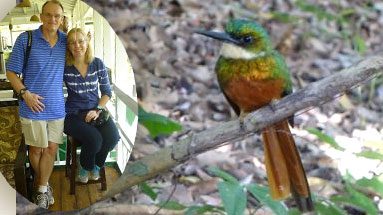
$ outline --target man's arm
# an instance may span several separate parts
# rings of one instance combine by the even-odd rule
[[[28,107],[34,112],[42,112],[45,106],[41,101],[44,98],[40,96],[29,91],[22,82],[20,78],[15,73],[11,71],[7,71],[6,74],[7,78],[10,82],[14,90],[19,94],[22,89],[26,89],[25,93],[21,96],[25,101]]]
[[[7,71],[6,74],[7,78],[10,82],[14,90],[18,93],[19,93],[21,89],[25,88],[25,87],[22,82],[20,78],[16,75],[16,73],[9,71]]]

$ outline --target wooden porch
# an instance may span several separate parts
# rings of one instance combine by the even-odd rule
[[[71,196],[69,192],[70,188],[69,178],[65,176],[65,168],[60,166],[55,168],[52,174],[49,182],[53,190],[55,202],[49,209],[53,211],[66,211],[79,209],[87,207],[101,198],[103,193],[107,191],[101,191],[101,184],[92,184],[76,185],[76,194]],[[105,168],[106,174],[107,188],[109,189],[118,178],[121,174],[114,167],[108,166]]]

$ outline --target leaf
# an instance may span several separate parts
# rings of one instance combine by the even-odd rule
[[[246,208],[247,198],[246,193],[244,190],[244,188],[237,183],[227,182],[228,181],[223,181],[218,184],[218,188],[220,196],[223,202],[223,205],[227,214],[230,215],[240,215],[244,214],[245,206]]]
[[[183,205],[178,202],[174,201],[169,201],[167,202],[162,202],[158,204],[161,207],[165,209],[176,210],[183,210],[187,207]]]
[[[301,213],[298,208],[292,208],[288,211],[288,215],[302,215],[302,211]]]
[[[155,190],[151,188],[153,187],[150,187],[147,183],[143,182],[139,184],[139,187],[141,191],[142,192],[146,194],[148,196],[154,201],[156,200],[158,194],[154,191]]]
[[[306,130],[310,133],[317,136],[320,140],[329,144],[334,148],[341,151],[344,151],[345,149],[339,145],[338,144],[332,137],[326,134],[325,134],[319,130],[315,128],[307,128]]]
[[[355,50],[361,54],[364,54],[367,49],[364,39],[359,35],[355,35],[355,37],[354,35],[352,39],[354,50]]]
[[[356,14],[357,12],[355,9],[351,8],[344,8],[346,9],[342,9],[339,14],[341,17],[346,17]]]
[[[278,21],[280,21],[286,23],[295,23],[300,19],[296,16],[293,16],[288,13],[281,12],[275,11],[273,12],[271,12],[272,18]]]
[[[376,177],[376,176],[370,179],[365,178],[365,177],[356,181],[356,184],[363,187],[367,187],[370,188],[376,192],[382,197],[383,197],[383,178],[381,177]]]
[[[204,205],[202,206],[192,206],[188,208],[185,212],[185,215],[198,215],[203,214],[209,212],[215,212],[212,214],[220,213],[218,214],[223,214],[223,208],[219,207],[217,207],[210,205]]]
[[[317,16],[318,19],[321,20],[325,19],[329,21],[331,21],[337,19],[338,17],[328,12],[322,8],[314,4],[310,4],[305,1],[301,0],[297,0],[296,3],[297,6],[303,11],[309,12]]]
[[[369,151],[371,150],[367,151],[368,150],[364,151],[354,154],[361,157],[365,157],[366,158],[379,160],[383,161],[383,154],[380,153],[375,151]]]
[[[315,211],[316,211],[318,215],[329,215],[327,214],[336,215],[346,215],[347,213],[332,202],[326,201],[317,201],[313,204],[315,204]]]
[[[365,211],[368,215],[369,214],[373,215],[378,214],[378,210],[376,206],[373,201],[362,193],[361,193],[353,188],[350,184],[350,182],[346,181],[346,186],[347,194],[341,195],[337,195],[333,197],[331,197],[331,201],[335,202],[336,203],[340,203],[349,204],[354,206],[360,209]]]
[[[138,121],[141,124],[149,131],[151,137],[154,138],[158,136],[159,135],[168,135],[176,131],[178,131],[182,130],[182,126],[166,117],[158,114],[146,112],[141,106],[139,106]]]
[[[239,184],[239,182],[236,178],[222,170],[218,169],[220,168],[214,167],[209,167],[208,170],[210,173],[228,182],[235,183]]]
[[[271,197],[269,193],[269,189],[266,187],[255,184],[251,184],[247,186],[247,188],[251,194],[263,204],[270,208],[275,214],[287,214],[287,207],[282,203],[284,202],[273,200]]]
[[[372,214],[377,214],[378,212],[377,208],[375,204],[372,200],[362,193],[356,190],[352,187],[350,183],[346,182],[346,187],[347,191],[351,194],[351,196],[357,200],[357,206],[359,206],[367,212],[367,213]]]

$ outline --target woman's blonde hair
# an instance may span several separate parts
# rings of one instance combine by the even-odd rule
[[[78,33],[82,34],[87,43],[87,50],[85,54],[85,61],[86,63],[90,63],[92,62],[94,58],[93,51],[90,44],[90,38],[85,31],[80,28],[73,28],[68,32],[67,36],[67,40],[66,57],[66,65],[70,66],[74,64],[74,57],[72,53],[71,53],[69,49],[69,45],[70,41],[75,34]]]

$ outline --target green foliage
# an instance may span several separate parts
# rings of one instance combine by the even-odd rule
[[[296,208],[288,209],[283,203],[282,201],[273,200],[270,195],[268,188],[257,184],[251,184],[245,187],[239,183],[237,179],[233,179],[233,176],[217,168],[209,168],[209,171],[225,180],[219,184],[220,195],[223,202],[226,213],[231,214],[236,214],[243,213],[245,208],[241,205],[246,205],[247,198],[244,197],[246,189],[262,204],[268,207],[276,214],[300,215],[302,213]],[[315,207],[316,214],[321,215],[333,214],[336,215],[345,215],[348,213],[339,206],[342,205],[350,205],[365,211],[368,214],[377,214],[378,210],[374,202],[364,194],[354,189],[353,186],[360,186],[369,187],[376,190],[382,194],[383,190],[383,183],[377,178],[359,180],[355,182],[349,174],[343,178],[346,182],[346,189],[344,194],[334,196],[330,199],[323,199],[313,198]]]
[[[171,210],[183,210],[187,208],[187,207],[175,201],[166,201],[168,202],[163,202],[159,204],[158,205],[163,208]]]
[[[157,194],[152,187],[150,187],[147,183],[143,182],[139,184],[139,188],[141,192],[142,192],[151,198],[153,201],[156,200],[157,196],[158,196]]]
[[[356,184],[362,187],[368,188],[372,190],[377,193],[383,198],[383,178],[381,175],[380,177],[376,176],[374,177],[370,178],[372,179],[363,178],[356,181]]]
[[[158,207],[171,210],[185,210],[185,215],[197,215],[204,214],[210,212],[214,212],[214,214],[224,214],[223,212],[223,208],[210,205],[195,206],[191,206],[189,207],[182,204],[176,201],[164,201],[166,202],[161,202],[157,204]],[[144,182],[139,184],[139,187],[140,191],[148,196],[154,201],[158,201],[157,196],[158,198],[158,193],[155,188],[151,186]]]
[[[139,106],[138,111],[138,122],[144,126],[149,132],[151,137],[154,138],[158,136],[159,135],[168,135],[174,132],[182,130],[182,126],[180,124],[175,122],[164,116],[158,114],[146,112],[141,106]]]
[[[361,36],[360,35],[356,35],[352,37],[352,43],[355,50],[361,54],[364,54],[366,52],[367,48],[365,42]]]
[[[339,205],[340,204],[351,205],[365,211],[368,214],[377,214],[378,210],[374,202],[367,196],[352,187],[362,187],[365,189],[371,189],[383,196],[383,183],[380,177],[374,177],[371,179],[364,178],[356,181],[352,177],[352,176],[348,174],[344,176],[345,184],[346,189],[344,194],[332,196],[329,201],[323,202],[316,202],[316,209],[319,214],[347,214],[339,208],[335,208],[333,204]],[[312,134],[316,135],[320,140],[330,144],[330,145],[339,150],[344,150],[344,148],[340,147],[333,138],[323,133],[317,129],[313,128],[306,129]],[[372,151],[363,151],[355,155],[371,159],[383,160],[383,156],[381,153]]]
[[[356,10],[353,8],[341,8],[340,4],[335,11],[329,11],[322,7],[316,4],[309,3],[304,0],[296,0],[295,5],[301,10],[313,14],[319,21],[334,22],[338,25],[340,30],[334,36],[338,37],[339,36],[348,42],[350,42],[355,51],[361,54],[365,53],[367,49],[364,39],[359,35],[361,29],[356,29],[354,24],[350,18],[354,15],[358,15]],[[317,29],[323,32],[327,32],[326,28]],[[297,23],[294,19],[292,23]],[[284,22],[289,19],[285,19]]]
[[[234,177],[226,172],[214,167],[210,167],[209,172],[219,177],[223,180],[218,185],[218,190],[223,204],[223,208],[210,205],[186,206],[175,201],[171,201],[158,204],[158,206],[168,209],[175,210],[185,210],[185,215],[210,214],[220,214],[239,215],[244,214],[247,202],[247,195],[249,194],[255,197],[261,205],[266,206],[272,210],[275,215],[299,215],[302,213],[296,208],[288,209],[282,201],[273,200],[270,195],[268,188],[254,183],[247,185],[241,185],[239,181]],[[336,195],[328,199],[313,197],[315,208],[315,214],[322,215],[347,215],[347,212],[341,208],[341,206],[348,205],[352,206],[364,211],[368,214],[378,214],[378,209],[374,202],[365,195],[352,187],[358,186],[373,189],[381,195],[383,195],[383,184],[377,176],[371,179],[363,179],[355,181],[350,174],[344,176],[345,186],[345,194]],[[145,183],[140,185],[141,191],[148,195],[152,200],[156,200],[157,194],[155,190]]]
[[[356,13],[356,10],[353,8],[344,8],[346,9],[342,9],[339,14],[340,17],[345,18],[350,17],[348,16],[352,15]],[[346,23],[346,20],[345,21]]]
[[[246,208],[247,197],[243,187],[237,183],[234,183],[226,181],[223,181],[218,184],[218,188],[220,196],[223,202],[224,208],[228,215],[240,215],[244,214],[245,206]]]
[[[325,9],[313,4],[307,3],[307,2],[303,0],[299,0],[297,1],[296,2],[296,6],[297,6],[303,11],[309,12],[317,16],[318,19],[321,20],[325,19],[329,21],[331,21],[337,19],[336,15],[330,13],[325,10]]]
[[[347,215],[347,212],[338,206],[338,205],[331,201],[330,200],[314,198],[313,200],[315,211],[315,215]],[[302,215],[302,212],[299,211],[298,208],[293,208],[289,210],[288,211],[287,215]],[[285,213],[275,213],[278,214],[287,214]]]
[[[334,138],[326,134],[325,134],[319,130],[315,128],[307,128],[306,130],[310,133],[317,136],[320,140],[329,144],[333,147],[338,150],[342,151],[346,150],[343,147],[339,146],[337,142],[334,139]]]
[[[299,210],[298,208],[293,208],[289,210],[287,214],[290,215],[301,215],[302,214]],[[277,215],[279,215],[278,213]]]
[[[247,186],[247,188],[252,195],[258,200],[259,200],[261,204],[267,205],[275,214],[287,214],[288,212],[288,208],[282,203],[284,202],[273,200],[271,197],[269,193],[269,189],[266,187],[255,184],[251,184]]]
[[[383,197],[383,174],[379,176],[375,176],[370,179],[363,177],[362,179],[356,180],[349,174],[343,177],[351,184],[356,185],[356,187],[359,187],[363,189],[369,189],[375,193],[376,193],[382,197]]]
[[[224,214],[223,212],[223,208],[219,208],[214,206],[208,205],[205,205],[201,206],[192,206],[188,208],[185,212],[185,215],[199,215],[207,213],[212,214],[210,213],[217,214]]]
[[[337,205],[330,201],[319,200],[315,202],[315,210],[316,208],[317,215],[329,215],[327,214],[336,215],[343,215],[347,214],[346,211],[345,211],[337,206]]]
[[[298,18],[298,17],[291,15],[288,13],[287,13],[276,11],[272,12],[271,11],[272,19],[285,23],[297,23],[299,19]]]
[[[367,214],[372,215],[378,214],[378,210],[375,204],[372,200],[362,193],[356,190],[351,186],[350,182],[346,180],[346,189],[347,193],[346,194],[338,195],[331,197],[331,201],[332,201],[338,204],[345,204],[354,206],[360,209],[365,211]]]
[[[365,150],[367,151],[363,151],[355,154],[358,156],[367,158],[371,159],[375,159],[378,160],[383,161],[383,154],[380,153],[375,151]]]
[[[219,177],[224,180],[232,183],[239,183],[237,179],[231,175],[227,173],[224,171],[223,171],[216,167],[209,167],[208,170],[210,173],[218,177]]]
[[[247,195],[251,195],[255,197],[260,204],[266,206],[276,214],[300,215],[302,213],[296,208],[287,208],[283,201],[273,200],[269,193],[269,188],[254,183],[247,185],[242,185],[235,177],[224,171],[216,167],[209,167],[208,172],[222,179],[218,186],[218,190],[222,201],[223,207],[218,207],[210,205],[200,205],[186,206],[175,201],[169,201],[158,204],[160,207],[173,210],[184,210],[185,215],[208,214],[220,214],[239,215],[244,214],[248,201]],[[319,215],[325,215],[329,214],[336,215],[345,215],[348,213],[341,208],[346,205],[354,207],[364,211],[367,214],[378,214],[378,209],[374,202],[369,197],[357,190],[359,188],[363,190],[370,189],[383,197],[383,184],[382,177],[377,176],[370,179],[364,178],[356,181],[351,175],[347,174],[343,178],[345,182],[345,189],[344,193],[333,196],[329,199],[324,199],[319,197],[313,196],[315,208],[315,213]],[[333,147],[339,150],[344,150],[332,137],[323,133],[317,129],[308,127],[307,131],[317,136],[320,140],[329,144]],[[147,195],[155,202],[158,196],[157,192],[145,182],[140,185],[140,190]],[[371,151],[364,151],[355,155],[365,157],[371,159],[375,159],[382,160],[382,154]],[[260,205],[254,205],[251,207],[257,207]]]
[[[236,178],[226,172],[221,170],[216,167],[210,167],[209,172],[219,177],[224,180],[218,184],[218,187],[221,199],[222,199],[225,210],[227,214],[243,214],[246,206],[247,201],[247,197],[246,190],[252,195],[262,204],[268,206],[271,210],[277,214],[287,214],[287,209],[283,202],[273,200],[270,195],[267,187],[264,187],[256,184],[242,185],[240,183]]]

